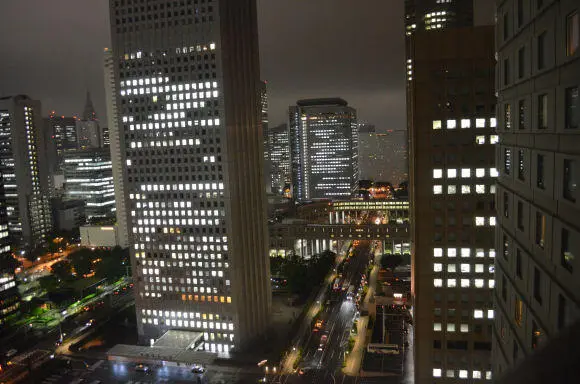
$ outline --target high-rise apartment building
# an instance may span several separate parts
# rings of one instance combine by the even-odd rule
[[[263,180],[263,135],[260,122],[260,88],[256,0],[219,0],[176,2],[150,1],[144,6],[135,6],[132,1],[110,0],[110,10],[114,79],[119,135],[111,135],[111,148],[119,139],[127,199],[128,224],[131,230],[131,256],[134,275],[138,331],[141,340],[149,342],[174,329],[203,333],[205,350],[225,353],[234,347],[242,348],[267,329],[271,302],[264,185]]]
[[[496,239],[498,254],[496,260],[495,321],[493,351],[493,374],[501,375],[580,317],[580,189],[578,185],[580,177],[580,4],[575,0],[538,1],[504,0],[497,2],[496,46],[498,53],[497,73],[499,147],[497,153],[499,173],[497,197],[498,225]]]
[[[293,198],[297,201],[305,201],[317,199],[339,199],[348,198],[358,189],[358,128],[356,114],[356,110],[348,105],[346,101],[338,98],[322,99],[299,100],[296,106],[289,107],[291,165],[292,171],[292,190]]]
[[[492,292],[494,287],[495,229],[495,152],[498,139],[495,133],[494,58],[494,31],[491,27],[451,28],[435,32],[421,31],[414,34],[411,54],[415,61],[415,73],[410,86],[412,99],[410,141],[410,172],[412,251],[412,289],[414,305],[415,343],[415,380],[416,384],[454,382],[461,378],[470,381],[491,380],[491,337],[494,314]]]
[[[291,176],[290,167],[290,154],[289,135],[288,124],[282,124],[268,129],[268,148],[270,164],[270,186],[273,193],[282,194],[286,186],[289,185]]]
[[[49,201],[48,172],[46,158],[45,130],[41,114],[41,106],[39,101],[32,100],[26,96],[0,97],[0,170],[4,184],[4,193],[6,204],[9,231],[13,244],[25,248],[32,249],[43,244],[47,233],[51,230],[51,221]]]
[[[105,48],[103,61],[106,104],[108,121],[108,129],[109,147],[112,165],[112,172],[114,184],[116,213],[116,223],[118,230],[119,242],[120,246],[124,248],[129,246],[129,234],[127,208],[128,192],[127,194],[125,176],[123,170],[126,166],[126,161],[122,155],[125,143],[124,134],[120,129],[118,119],[117,92],[118,88],[115,80],[114,61],[113,53],[110,49]]]
[[[115,217],[115,196],[112,165],[109,148],[98,148],[92,149],[73,151],[69,151],[64,154],[63,165],[63,169],[65,184],[65,198],[71,200],[81,200],[85,201],[85,213],[87,219]]]

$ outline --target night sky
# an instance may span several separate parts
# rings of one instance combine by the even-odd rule
[[[334,96],[342,97],[358,110],[359,120],[374,124],[380,129],[405,129],[405,98],[403,0],[258,0],[260,29],[261,77],[269,82],[270,124],[286,122],[287,107],[300,98]],[[110,46],[108,14],[108,0],[4,0],[0,14],[0,53],[0,95],[25,94],[42,101],[44,116],[53,109],[64,116],[82,112],[86,91],[91,91],[98,115],[105,119],[102,59],[103,48]],[[493,19],[493,0],[478,0],[476,10],[476,24],[490,23]]]

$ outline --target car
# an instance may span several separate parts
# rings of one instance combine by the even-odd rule
[[[137,364],[135,367],[135,371],[139,372],[143,372],[147,373],[151,370],[150,369],[147,365],[141,364]]]
[[[203,366],[199,365],[194,365],[191,370],[191,372],[197,374],[201,374],[205,373],[205,368]]]

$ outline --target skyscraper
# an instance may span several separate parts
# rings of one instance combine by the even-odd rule
[[[104,136],[95,112],[91,97],[89,92],[87,92],[86,100],[82,119],[77,120],[77,139],[78,149],[101,148],[104,144]]]
[[[408,159],[407,138],[406,131],[397,131],[389,130],[382,133],[377,132],[374,126],[369,125],[359,126],[359,155],[358,153],[360,179],[387,182],[397,185],[404,181],[408,181]]]
[[[494,286],[495,230],[495,152],[498,139],[494,132],[495,125],[494,68],[494,38],[493,27],[447,28],[436,33],[424,31],[414,33],[411,56],[415,59],[415,72],[411,85],[410,175],[412,243],[412,291],[414,299],[415,353],[415,382],[419,384],[461,379],[478,380],[492,380],[490,359],[493,315],[492,291]]]
[[[298,201],[304,201],[316,199],[337,199],[348,198],[358,189],[358,128],[355,109],[348,106],[347,102],[339,98],[321,99],[299,100],[296,106],[289,107],[291,165],[292,169],[292,190],[293,198]]]
[[[62,158],[64,153],[69,150],[76,150],[78,146],[76,128],[77,119],[74,117],[57,116],[54,111],[48,116],[50,117],[44,119],[44,125],[46,132],[46,148],[48,163],[48,170],[50,174],[59,172],[62,164]]]
[[[259,90],[260,96],[260,118],[262,126],[263,140],[264,165],[263,174],[265,187],[267,192],[272,192],[270,181],[270,177],[272,164],[271,162],[269,150],[268,119],[268,100],[267,81],[261,81]]]
[[[65,152],[63,159],[63,168],[65,183],[65,198],[71,200],[81,200],[85,201],[85,211],[87,219],[115,217],[115,198],[111,159],[109,149],[107,148],[91,149]]]
[[[147,6],[137,7],[126,1],[110,0],[113,62],[119,135],[111,134],[112,148],[120,140],[131,241],[131,255],[136,290],[135,294],[139,337],[148,343],[171,329],[202,332],[205,350],[220,352],[247,345],[267,328],[271,300],[267,240],[265,193],[263,183],[263,135],[260,122],[260,88],[256,0],[191,2],[149,2]]]
[[[129,235],[130,231],[128,227],[127,202],[128,198],[127,187],[124,172],[126,166],[126,162],[122,155],[125,146],[124,133],[120,129],[118,120],[117,93],[118,88],[115,80],[114,61],[113,52],[109,49],[105,47],[104,54],[104,74],[105,92],[108,123],[109,148],[111,157],[113,178],[114,182],[116,214],[116,224],[118,228],[119,238],[119,243],[123,248],[129,246]]]
[[[48,172],[46,158],[45,131],[41,113],[41,106],[39,101],[32,100],[26,96],[0,97],[0,171],[3,180],[9,231],[13,244],[29,249],[36,248],[44,243],[46,235],[51,229],[51,220],[49,203]]]
[[[12,256],[9,232],[8,229],[8,222],[5,199],[2,182],[0,176],[0,331],[2,331],[8,317],[12,315],[19,310],[20,304],[20,298],[16,284],[16,279],[14,275],[14,269],[17,263]]]
[[[500,142],[497,157],[499,172],[497,199],[498,213],[495,306],[496,310],[493,349],[493,372],[500,376],[580,317],[580,190],[577,185],[580,177],[580,5],[576,0],[532,1],[497,1],[496,45],[498,52],[498,131]]]
[[[281,125],[274,127],[268,129],[268,149],[271,167],[270,170],[270,184],[272,192],[282,194],[286,185],[290,184],[290,156],[289,135],[288,124],[281,124]]]

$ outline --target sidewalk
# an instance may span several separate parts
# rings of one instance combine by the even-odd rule
[[[359,318],[357,326],[357,335],[355,339],[355,344],[352,351],[348,356],[346,361],[346,365],[343,369],[343,374],[351,376],[358,376],[360,370],[362,358],[366,347],[366,334],[368,321],[369,317],[367,315],[363,317]]]

